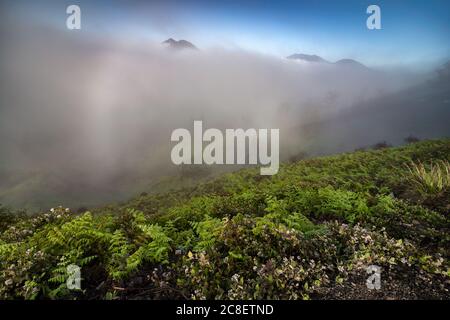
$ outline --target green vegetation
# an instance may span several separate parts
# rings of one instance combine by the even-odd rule
[[[411,182],[417,184],[418,188],[425,194],[429,193],[433,194],[437,194],[450,187],[450,163],[447,161],[441,161],[435,164],[431,163],[428,170],[425,165],[421,163],[413,163],[408,167],[410,174],[410,178]]]
[[[95,209],[80,215],[62,207],[31,216],[19,215],[0,206],[0,298],[9,299],[258,299],[389,298],[450,298],[449,231],[450,191],[448,181],[448,161],[450,157],[450,140],[420,142],[397,148],[385,148],[306,160],[283,165],[275,177],[260,176],[258,168],[243,170],[191,187],[159,194],[144,194],[124,204]],[[373,264],[382,267],[382,290],[370,292],[366,287],[366,267]],[[82,290],[68,290],[65,284],[68,277],[67,268],[71,263],[80,266],[82,274]]]

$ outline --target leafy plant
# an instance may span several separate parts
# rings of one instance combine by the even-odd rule
[[[32,215],[20,214],[0,206],[0,299],[126,299],[130,298],[167,299],[255,299],[374,298],[362,290],[358,290],[367,265],[375,264],[383,268],[384,276],[397,286],[391,293],[400,298],[448,298],[450,223],[448,216],[450,201],[448,196],[450,140],[421,141],[401,147],[307,159],[282,165],[278,175],[263,178],[256,169],[238,171],[194,186],[159,194],[147,193],[120,205],[112,205],[77,214],[66,208],[59,207]],[[82,290],[69,290],[66,285],[68,274],[67,267],[73,263],[81,268]],[[421,191],[410,195],[412,187]]]
[[[409,175],[405,176],[411,183],[415,184],[419,191],[426,194],[436,194],[441,192],[446,189],[450,188],[450,162],[442,160],[438,162],[426,165],[421,162],[412,162],[407,166]]]

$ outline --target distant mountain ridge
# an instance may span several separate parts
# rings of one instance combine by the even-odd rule
[[[301,60],[311,62],[316,62],[327,63],[331,63],[321,57],[316,55],[300,54],[294,54],[289,56],[288,55],[287,59],[297,60]]]
[[[161,43],[171,49],[181,50],[184,49],[189,49],[198,50],[198,48],[190,42],[182,39],[177,41],[172,38],[170,38]]]
[[[335,64],[342,65],[353,66],[357,66],[367,68],[365,65],[355,60],[351,59],[343,59],[336,61]]]
[[[317,55],[313,54],[295,53],[285,58],[292,60],[297,60],[314,63],[334,64],[337,65],[354,67],[359,68],[364,68],[369,69],[368,67],[361,63],[353,59],[344,58],[334,62],[329,61]],[[177,40],[170,38],[160,43],[171,49],[178,50],[190,49],[193,50],[199,50],[193,43],[183,39]]]
[[[361,63],[355,60],[351,59],[341,59],[333,63],[317,55],[313,55],[297,53],[298,54],[293,54],[285,58],[292,60],[299,60],[308,62],[319,63],[324,63],[340,65],[345,66],[351,66],[368,68],[368,67]]]

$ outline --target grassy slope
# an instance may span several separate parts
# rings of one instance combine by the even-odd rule
[[[272,177],[260,177],[258,169],[243,170],[196,186],[161,194],[141,196],[121,205],[108,206],[80,216],[74,216],[62,209],[17,221],[14,226],[4,227],[0,240],[0,296],[7,298],[77,297],[82,298],[275,298],[449,298],[449,271],[448,267],[450,194],[448,189],[436,194],[422,194],[409,180],[405,164],[411,161],[429,162],[450,159],[450,140],[427,141],[398,148],[351,153],[307,160],[281,166],[279,174]],[[67,276],[64,268],[71,263],[81,265],[83,272],[83,292],[66,291],[64,284]],[[365,285],[366,267],[371,264],[382,266],[384,282],[380,291],[368,291]]]

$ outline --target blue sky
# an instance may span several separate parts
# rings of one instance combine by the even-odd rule
[[[326,0],[267,1],[259,0],[237,1],[233,0],[221,1],[201,0],[165,1],[111,0],[37,1],[17,0],[3,3],[3,11],[10,6],[13,14],[23,15],[28,20],[41,20],[65,28],[65,7],[70,4],[79,4],[82,10],[82,31],[88,35],[106,33],[121,37],[161,41],[169,37],[187,39],[201,48],[217,46],[246,49],[272,55],[285,56],[295,53],[317,54],[332,61],[344,58],[353,58],[369,65],[380,66],[427,65],[440,63],[450,58],[450,0],[419,0],[350,0],[342,1]],[[382,30],[367,30],[366,25],[366,9],[371,3],[381,6]]]

